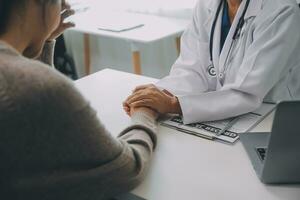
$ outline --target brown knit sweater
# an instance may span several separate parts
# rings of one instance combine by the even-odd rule
[[[28,59],[19,54],[5,43],[0,42],[0,199],[35,199],[44,200],[48,199],[63,200],[98,200],[105,199],[130,190],[140,183],[146,172],[156,140],[156,125],[154,119],[143,113],[136,113],[132,119],[132,124],[123,131],[118,139],[113,138],[105,129],[97,117],[95,112],[70,81],[54,69],[38,61]],[[52,48],[48,46],[44,50],[42,58],[50,61]]]

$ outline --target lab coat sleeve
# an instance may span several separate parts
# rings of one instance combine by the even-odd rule
[[[158,82],[156,86],[163,88],[175,95],[183,95],[196,92],[204,92],[208,90],[208,84],[205,70],[207,69],[209,58],[209,49],[208,34],[204,27],[203,19],[205,10],[201,6],[201,2],[200,0],[194,11],[192,23],[188,27],[181,37],[181,52],[179,57],[172,67],[170,74]]]
[[[183,95],[178,95],[183,114],[183,119],[186,124],[195,122],[217,120],[240,115],[254,110],[260,106],[265,96],[283,76],[285,76],[290,69],[286,69],[286,64],[292,58],[293,52],[300,46],[300,37],[299,33],[300,27],[299,21],[300,17],[298,8],[289,6],[285,6],[272,12],[268,11],[258,19],[255,30],[253,33],[253,41],[246,51],[245,56],[234,83],[225,85],[219,91],[215,91],[203,93]]]

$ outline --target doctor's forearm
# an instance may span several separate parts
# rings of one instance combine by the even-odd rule
[[[197,95],[193,95],[179,96],[179,99],[182,110],[183,120],[185,124],[200,122],[220,120],[228,118],[233,117],[253,111],[259,107],[262,102],[262,98],[257,96],[245,93],[241,91],[233,90],[224,90],[220,91],[217,91],[205,93]]]

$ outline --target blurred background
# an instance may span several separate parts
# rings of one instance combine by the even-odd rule
[[[116,12],[137,13],[152,16],[157,16],[166,17],[172,19],[179,19],[189,21],[191,18],[193,9],[197,1],[198,0],[186,0],[182,1],[166,0],[82,0],[70,0],[68,1],[77,12],[77,17],[86,12],[95,11],[98,13]],[[102,37],[101,35],[89,34],[90,66],[90,73],[93,73],[105,68],[110,68],[127,72],[133,73],[132,60],[131,46],[128,41],[116,38],[106,37]],[[175,37],[167,37],[167,38],[146,44],[138,43],[136,45],[140,52],[141,67],[142,75],[144,75],[156,78],[161,78],[169,73],[171,67],[178,55],[176,47]],[[73,58],[77,73],[79,78],[87,75],[85,68],[85,57],[84,53],[85,49],[84,44],[84,35],[81,31],[68,30],[64,35],[65,45],[67,53]],[[86,19],[84,23],[97,23],[97,20],[101,21],[100,17],[95,17]],[[68,20],[76,20],[76,15],[75,17]]]

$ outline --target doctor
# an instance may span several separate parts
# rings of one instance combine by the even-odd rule
[[[175,113],[183,115],[183,120],[186,124],[195,122],[217,120],[240,115],[257,109],[263,101],[270,102],[277,102],[281,100],[289,100],[300,98],[300,12],[299,8],[294,0],[200,0],[195,9],[192,22],[182,37],[181,54],[173,66],[170,74],[154,85],[146,85],[137,87],[124,103],[125,112],[129,112],[130,108],[144,106],[149,107],[161,113]]]

